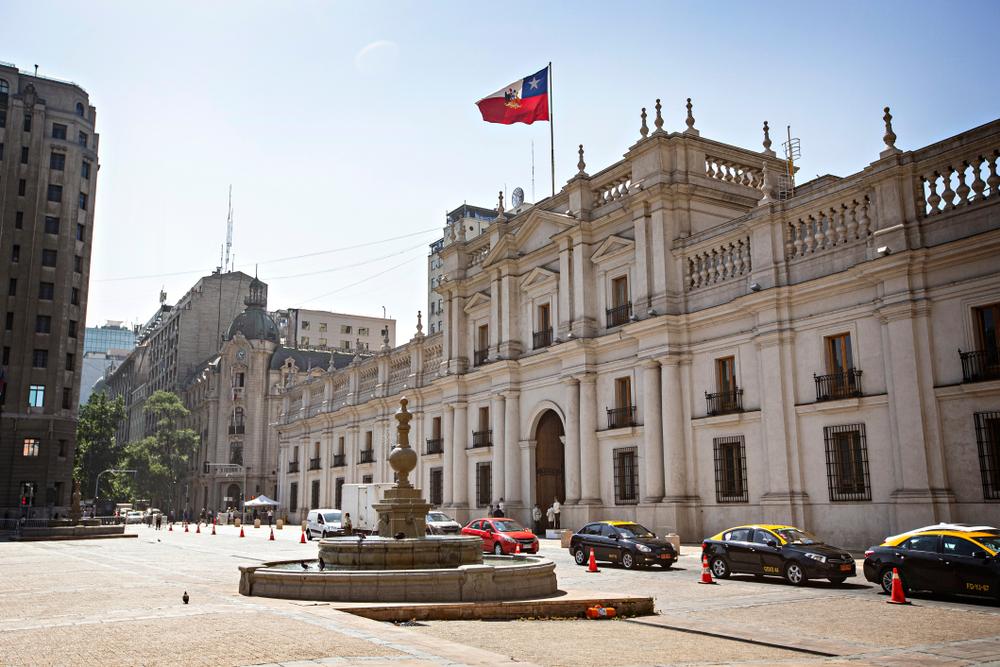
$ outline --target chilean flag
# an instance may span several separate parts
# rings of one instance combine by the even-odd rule
[[[536,121],[549,121],[548,93],[549,89],[549,70],[546,68],[534,74],[510,84],[477,102],[484,121],[493,123],[508,124],[519,123],[531,124]]]

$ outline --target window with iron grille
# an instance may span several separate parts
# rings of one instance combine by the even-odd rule
[[[476,503],[477,507],[488,507],[492,499],[492,490],[491,486],[492,480],[491,462],[481,462],[476,464]]]
[[[983,489],[984,500],[1000,500],[1000,412],[981,412],[974,415]]]
[[[831,501],[871,501],[871,495],[867,449],[864,424],[832,426],[824,428],[829,495]]]
[[[341,509],[342,505],[343,487],[345,482],[345,478],[340,477],[335,479],[335,500],[334,507],[337,509]]]
[[[749,502],[748,493],[744,435],[736,436],[720,437],[713,440],[715,467],[716,499],[718,503],[745,503]]]
[[[310,508],[316,508],[320,507],[320,480],[313,480],[311,483],[311,503]]]
[[[365,475],[363,475],[362,479],[362,483],[366,484],[370,484],[373,483],[373,475],[369,474]]]
[[[436,467],[429,470],[429,501],[434,506],[440,506],[443,502],[443,467]]]
[[[290,484],[289,493],[289,511],[294,512],[298,510],[298,482],[294,482]]]
[[[615,449],[613,452],[615,504],[621,505],[638,504],[638,496],[637,447],[632,447]]]

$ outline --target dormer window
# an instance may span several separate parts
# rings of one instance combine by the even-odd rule
[[[77,101],[75,109],[76,115],[82,118],[85,117],[85,112],[84,105]]]

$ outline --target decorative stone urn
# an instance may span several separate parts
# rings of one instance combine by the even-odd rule
[[[407,411],[408,400],[404,397],[400,399],[400,407],[395,416],[397,423],[397,443],[393,448],[388,457],[389,464],[399,477],[395,487],[384,491],[383,502],[372,505],[379,516],[378,535],[387,538],[420,538],[426,535],[426,515],[432,506],[424,500],[420,489],[414,488],[409,479],[409,475],[417,465],[417,454],[409,445],[410,421],[413,415]]]

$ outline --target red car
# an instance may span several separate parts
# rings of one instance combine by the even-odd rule
[[[520,544],[521,552],[528,553],[538,553],[539,543],[534,534],[523,527],[515,520],[507,518],[484,518],[472,521],[460,530],[462,534],[481,537],[483,544],[483,550],[499,555],[516,553],[516,544]]]

